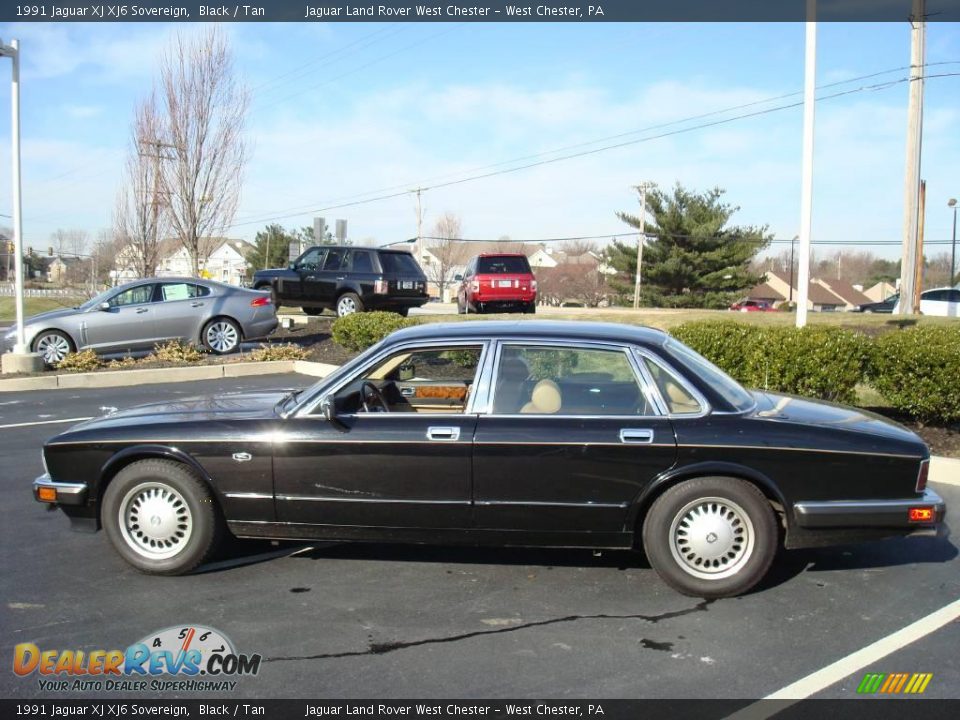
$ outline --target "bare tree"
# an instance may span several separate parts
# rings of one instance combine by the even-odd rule
[[[459,240],[462,236],[462,224],[458,216],[448,212],[438,219],[434,225],[432,239],[428,241],[426,248],[429,252],[430,256],[424,264],[424,271],[429,281],[437,286],[440,297],[443,301],[446,286],[452,282],[457,268],[463,265],[468,258],[469,250],[464,243]]]
[[[163,133],[161,119],[158,112],[155,96],[152,92],[149,97],[138,105],[135,112],[123,183],[118,193],[114,216],[113,239],[117,270],[130,269],[140,278],[155,276],[159,260],[161,240],[170,227],[166,193],[163,187],[161,166],[170,156],[159,139]]]
[[[161,101],[166,143],[172,147],[172,160],[161,165],[164,188],[168,198],[169,216],[173,233],[188,253],[194,274],[199,275],[200,265],[217,246],[212,238],[220,238],[231,224],[237,208],[247,154],[243,128],[249,102],[249,92],[235,77],[232,53],[225,35],[215,28],[193,38],[177,36],[161,63]]]

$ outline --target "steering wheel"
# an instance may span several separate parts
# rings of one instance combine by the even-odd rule
[[[369,381],[363,381],[360,387],[360,396],[362,405],[364,412],[390,412],[389,407],[381,391],[376,385]],[[380,406],[379,410],[371,408],[373,399]]]

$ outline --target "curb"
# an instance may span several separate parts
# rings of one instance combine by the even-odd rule
[[[0,379],[0,393],[20,391],[116,387],[190,381],[289,373],[293,372],[315,377],[324,377],[339,366],[300,360],[282,360],[263,362],[246,362],[216,365],[206,365],[186,367],[123,370],[92,373],[75,373],[36,377]]]

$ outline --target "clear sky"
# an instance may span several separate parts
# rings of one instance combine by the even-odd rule
[[[313,210],[366,196],[479,174],[482,167],[575,146],[576,152],[796,102],[801,95],[592,145],[597,140],[803,89],[803,24],[306,24],[223,24],[232,39],[239,71],[254,95],[247,130],[252,149],[240,209],[229,235],[249,239],[270,219],[292,227],[309,223],[314,214],[348,219],[351,238],[385,243],[415,235],[414,201],[410,196],[317,213]],[[720,186],[741,210],[733,220],[743,224],[768,224],[777,237],[789,239],[799,232],[801,108],[796,107],[424,193],[426,230],[443,211],[459,214],[467,237],[517,239],[615,233],[625,229],[614,212],[636,209],[637,197],[631,186],[642,180],[701,189]],[[0,25],[0,37],[22,40],[24,243],[45,249],[55,228],[84,229],[92,234],[110,225],[134,105],[156,77],[159,56],[174,32],[197,33],[199,24],[50,24]],[[902,238],[907,82],[817,103],[814,239],[865,243]],[[817,81],[821,86],[875,73],[880,75],[823,89],[829,93],[905,78],[911,48],[908,24],[820,24]],[[927,181],[927,240],[950,239],[948,198],[960,196],[960,76],[931,79],[926,88],[922,175]],[[931,74],[960,73],[960,25],[930,23],[926,54]],[[0,60],[0,213],[10,215],[8,60]],[[898,247],[877,247],[879,254],[898,257]]]

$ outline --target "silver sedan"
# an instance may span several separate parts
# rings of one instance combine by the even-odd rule
[[[268,293],[241,288],[213,281],[190,278],[154,278],[133,282],[104,292],[79,306],[39,314],[25,320],[25,342],[31,350],[40,354],[48,365],[56,364],[71,352],[88,349],[101,353],[112,353],[150,349],[157,343],[173,340],[200,343],[213,353],[224,354],[235,351],[243,340],[263,337],[274,331],[278,324],[276,310]],[[11,350],[16,341],[16,325],[7,330],[3,338],[3,352]]]

